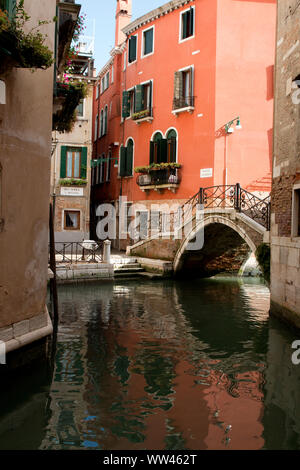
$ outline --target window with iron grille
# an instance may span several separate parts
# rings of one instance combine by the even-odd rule
[[[189,107],[194,107],[194,100],[193,91],[194,85],[193,66],[188,68],[180,71],[176,71],[174,77],[174,92],[173,105],[173,109],[179,109]]]

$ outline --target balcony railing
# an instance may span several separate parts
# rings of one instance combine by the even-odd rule
[[[180,169],[166,168],[168,169],[151,170],[146,174],[138,175],[137,180],[137,184],[141,187],[157,186],[168,185],[179,185],[181,180]]]
[[[194,96],[189,96],[185,97],[175,98],[173,100],[173,110],[181,109],[186,108],[194,107]]]

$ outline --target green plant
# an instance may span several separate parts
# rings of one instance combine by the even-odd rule
[[[270,256],[271,258],[270,251],[270,245],[264,243],[260,245],[259,245],[256,251],[255,255],[258,262],[262,270],[264,277],[268,283],[269,281],[270,283]]]
[[[151,165],[145,166],[135,167],[134,169],[135,173],[141,173],[146,174],[153,170],[173,169],[177,169],[181,168],[182,165],[178,163],[174,162],[166,162],[162,163],[152,163]]]
[[[76,179],[72,178],[70,179],[61,179],[59,182],[60,186],[84,186],[87,184],[87,180],[83,179]]]
[[[74,81],[76,82],[62,83],[57,83],[57,96],[60,96],[64,98],[62,108],[53,115],[53,130],[60,132],[71,132],[73,128],[76,121],[77,116],[76,109],[79,104],[81,100],[85,98],[87,94],[87,85],[83,82]]]
[[[151,110],[148,109],[132,114],[132,119],[135,120],[141,119],[145,117],[148,117],[150,115],[150,111]]]
[[[37,68],[46,69],[50,67],[54,61],[52,51],[45,45],[45,41],[48,35],[43,35],[37,28],[50,22],[48,21],[39,21],[37,26],[30,29],[28,33],[24,33],[24,26],[31,19],[24,9],[24,0],[20,0],[20,2],[16,5],[14,17],[10,20],[7,13],[0,9],[0,41],[4,46],[4,50],[9,51],[9,55],[12,56],[18,66],[25,68]]]

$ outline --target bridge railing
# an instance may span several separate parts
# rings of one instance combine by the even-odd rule
[[[182,206],[174,218],[174,227],[180,225],[179,221],[183,219],[182,214],[185,214],[185,222],[193,219],[195,215],[197,205],[202,205],[203,209],[223,208],[221,209],[231,208],[246,215],[264,227],[268,230],[270,229],[270,204],[271,200],[269,196],[264,199],[261,199],[254,194],[249,192],[241,187],[239,183],[235,185],[220,185],[202,188]]]

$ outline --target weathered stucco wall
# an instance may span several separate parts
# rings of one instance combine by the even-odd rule
[[[293,194],[295,186],[300,183],[300,162],[299,158],[300,144],[300,129],[299,125],[300,105],[300,93],[299,86],[295,83],[300,73],[300,49],[299,34],[300,12],[299,2],[295,0],[278,1],[277,51],[276,53],[275,94],[274,137],[273,173],[271,247],[271,312],[300,328],[300,237],[293,233],[292,222],[294,209],[293,204]]]
[[[13,68],[4,72],[0,77],[6,84],[6,104],[0,104],[0,162],[2,169],[0,217],[3,221],[0,238],[0,328],[31,318],[44,312],[47,281],[47,261],[49,204],[50,164],[53,90],[53,67],[45,71],[39,70],[33,73],[29,70]],[[54,50],[54,23],[51,21],[55,15],[56,0],[41,0],[34,2],[26,0],[25,9],[31,17],[31,25],[35,27],[39,19],[44,19],[52,22],[41,27],[41,31],[48,35],[47,43],[50,48]]]

